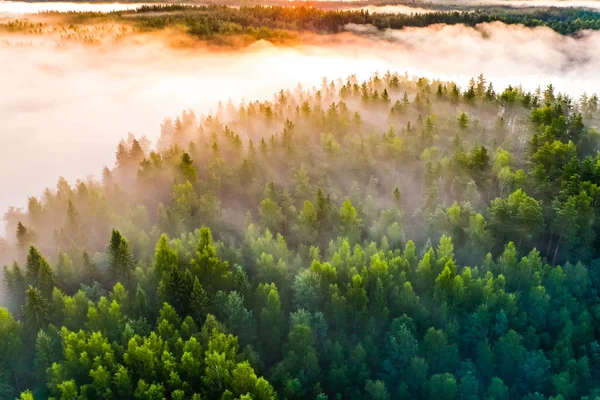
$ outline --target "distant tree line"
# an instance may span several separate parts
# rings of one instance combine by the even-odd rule
[[[305,7],[263,6],[241,7],[237,8],[217,5],[192,7],[179,5],[152,5],[139,8],[135,12],[144,16],[138,19],[140,26],[146,28],[162,28],[173,25],[183,24],[189,28],[191,33],[203,36],[219,33],[239,33],[246,30],[263,28],[322,33],[335,33],[343,31],[346,24],[369,24],[381,29],[401,29],[405,27],[424,27],[434,24],[463,24],[469,26],[496,21],[512,24],[520,24],[530,27],[543,26],[548,27],[562,34],[571,34],[587,29],[600,30],[600,13],[592,10],[569,8],[550,8],[521,10],[509,8],[484,8],[461,11],[434,11],[426,13],[400,14],[370,13],[366,11],[339,11]],[[157,12],[173,12],[168,14],[151,15]]]
[[[92,12],[46,13],[59,15],[66,22],[56,29],[46,22],[31,22],[27,19],[9,20],[0,24],[0,31],[41,34],[47,32],[62,34],[67,39],[81,38],[93,44],[93,27],[85,24],[90,21],[117,22],[140,31],[161,30],[167,28],[182,29],[193,36],[220,44],[232,44],[231,37],[245,36],[253,41],[263,39],[275,42],[287,42],[298,40],[298,34],[302,32],[321,34],[332,34],[346,31],[348,24],[371,25],[380,30],[410,27],[425,27],[435,24],[463,25],[470,26],[497,21],[509,24],[519,24],[529,27],[547,27],[561,34],[576,35],[585,30],[600,30],[600,12],[586,9],[566,8],[535,8],[519,9],[507,7],[484,7],[459,11],[444,10],[444,6],[438,6],[441,10],[426,13],[398,14],[371,13],[367,11],[331,10],[301,6],[248,6],[234,7],[223,5],[210,5],[194,6],[178,4],[158,5],[143,5],[135,10],[108,13]],[[66,32],[76,30],[75,35]],[[107,34],[101,30],[95,34]]]

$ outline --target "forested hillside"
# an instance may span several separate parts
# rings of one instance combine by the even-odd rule
[[[5,217],[13,239],[0,244],[4,267],[5,309],[0,309],[0,399],[320,399],[563,399],[600,397],[600,234],[600,146],[598,97],[592,95],[573,100],[549,87],[530,93],[512,86],[498,94],[482,75],[462,90],[454,84],[385,73],[362,83],[352,77],[311,90],[281,91],[271,101],[221,105],[212,116],[198,116],[190,111],[163,123],[160,141],[153,147],[145,137],[130,137],[117,145],[115,167],[105,168],[101,181],[85,180],[72,185],[63,179],[39,197],[30,197],[26,211],[11,209]]]
[[[244,6],[237,8],[218,5],[209,6],[155,5],[142,7],[134,12],[114,13],[121,18],[137,14],[137,20],[142,27],[149,28],[183,25],[189,28],[191,33],[199,35],[222,33],[240,33],[258,29],[285,29],[293,31],[309,31],[319,33],[335,33],[343,31],[346,24],[369,24],[381,29],[401,29],[405,27],[423,27],[435,24],[461,24],[472,26],[482,23],[498,21],[508,24],[522,24],[530,27],[543,26],[548,27],[562,34],[570,34],[587,29],[600,29],[600,12],[595,10],[568,8],[538,8],[518,9],[507,7],[484,7],[460,11],[443,9],[408,14],[396,13],[372,13],[362,10],[326,10],[312,7],[260,6]]]
[[[333,10],[314,7],[278,5],[274,6],[244,6],[234,7],[223,5],[210,5],[194,6],[178,4],[167,5],[146,5],[132,11],[118,11],[110,13],[76,12],[63,14],[48,12],[40,15],[66,17],[71,24],[79,24],[89,22],[102,22],[131,23],[141,31],[152,31],[166,28],[181,29],[194,36],[205,39],[213,39],[220,36],[244,35],[271,40],[288,40],[299,33],[331,34],[345,31],[348,24],[371,25],[380,30],[410,27],[424,27],[439,24],[475,26],[479,24],[497,21],[510,25],[518,24],[530,27],[547,27],[561,34],[577,34],[584,30],[600,30],[600,11],[577,8],[519,8],[482,6],[476,9],[472,8],[457,10],[461,6],[428,5],[434,8],[429,12],[417,12],[409,14],[395,13],[370,13],[364,10]],[[20,26],[14,23],[0,24],[0,30],[20,30],[36,32],[41,26]]]

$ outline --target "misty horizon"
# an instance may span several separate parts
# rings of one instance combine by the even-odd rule
[[[24,207],[28,196],[41,194],[45,187],[53,187],[59,175],[72,182],[92,175],[98,177],[103,165],[111,166],[114,161],[115,143],[129,133],[156,141],[163,119],[174,117],[184,110],[193,109],[198,115],[208,114],[221,102],[233,101],[238,104],[243,98],[269,99],[281,89],[292,89],[298,84],[314,86],[324,78],[335,79],[355,74],[360,78],[388,70],[415,76],[454,81],[464,87],[470,79],[482,73],[501,91],[509,85],[519,85],[531,91],[550,82],[560,91],[576,99],[585,92],[589,94],[600,92],[600,79],[594,73],[600,66],[600,57],[588,51],[600,45],[600,33],[588,32],[577,38],[565,38],[546,28],[510,27],[499,22],[474,27],[440,26],[433,28],[410,28],[378,32],[360,27],[346,26],[349,33],[319,37],[308,36],[301,46],[278,46],[260,42],[240,50],[198,48],[192,51],[172,48],[161,36],[134,35],[129,43],[89,47],[66,42],[58,52],[52,49],[62,39],[53,37],[22,47],[14,36],[5,36],[0,54],[11,61],[0,66],[0,83],[6,89],[0,99],[5,134],[0,139],[2,147],[16,149],[3,157],[0,166],[3,170],[16,169],[23,175],[3,182],[8,194],[2,197],[0,208]],[[521,51],[514,53],[508,43],[521,42]],[[439,64],[433,60],[441,55],[453,61]],[[26,152],[32,159],[20,158]]]
[[[340,400],[432,399],[437,400],[547,400],[600,399],[600,98],[600,6],[587,0],[412,2],[252,2],[225,0],[207,5],[122,3],[48,3],[0,2],[0,203],[3,214],[0,231],[0,400]]]

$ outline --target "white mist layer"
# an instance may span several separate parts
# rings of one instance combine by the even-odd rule
[[[551,83],[560,91],[576,96],[584,93],[600,92],[600,55],[594,50],[600,47],[600,32],[588,32],[578,39],[561,36],[546,28],[532,29],[495,23],[480,25],[477,29],[461,26],[441,26],[374,33],[363,27],[360,35],[349,33],[332,36],[312,36],[307,39],[310,44],[295,48],[280,48],[262,42],[243,50],[215,52],[200,48],[187,51],[166,49],[157,38],[137,45],[98,46],[68,45],[63,49],[37,44],[29,46],[0,46],[0,65],[0,188],[0,210],[6,210],[10,206],[24,206],[28,195],[40,195],[45,187],[54,186],[60,175],[71,182],[92,174],[98,176],[104,164],[113,166],[116,145],[128,132],[154,140],[158,137],[161,123],[166,117],[174,117],[185,109],[192,109],[199,115],[214,109],[219,101],[261,100],[272,99],[275,92],[296,87],[299,82],[305,85],[318,85],[324,76],[334,80],[356,74],[359,79],[388,70],[453,81],[463,85],[482,72],[498,91],[510,84],[520,84],[530,90]],[[0,37],[0,42],[14,40],[12,36]]]
[[[46,2],[38,3],[32,2],[0,1],[0,16],[3,14],[35,14],[43,12],[105,12],[121,11],[132,10],[141,7],[145,3],[102,3]]]
[[[600,1],[596,0],[457,0],[453,1],[439,0],[432,0],[428,2],[443,4],[480,5],[498,5],[516,7],[564,7],[583,8],[600,9]]]
[[[0,0],[0,15],[23,14],[35,14],[43,12],[108,12],[132,10],[142,6],[156,3],[120,3],[116,2],[98,3],[72,2],[31,2],[9,1]],[[567,7],[600,9],[600,1],[596,0],[457,0],[453,1],[439,0],[428,0],[423,2],[426,8],[426,3],[434,3],[452,5],[471,5],[475,6],[488,5],[499,5],[515,7]],[[398,4],[393,4],[380,6],[376,5],[369,5],[349,8],[355,10],[361,10],[378,13],[384,13],[403,14],[437,12],[440,10],[418,7],[418,2],[409,6]],[[347,1],[341,0],[341,5]]]
[[[274,94],[281,89],[296,87],[297,83],[318,84],[324,76],[337,77],[357,73],[365,79],[372,71],[383,69],[388,64],[376,58],[361,57],[354,59],[336,54],[328,55],[320,49],[309,50],[306,54],[290,49],[275,49],[271,46],[261,46],[241,52],[213,53],[201,49],[186,55],[153,45],[143,45],[136,47],[123,47],[101,51],[96,48],[77,47],[60,50],[49,48],[0,48],[0,59],[12,61],[0,64],[0,161],[2,195],[0,199],[0,210],[12,205],[23,206],[28,195],[39,195],[46,186],[53,186],[60,175],[71,181],[101,172],[102,165],[113,166],[115,149],[119,139],[131,132],[137,136],[145,135],[152,140],[158,138],[161,122],[167,117],[173,117],[190,108],[200,114],[215,109],[219,101],[261,100],[272,99]]]
[[[370,13],[376,13],[399,14],[423,14],[435,12],[444,12],[448,10],[438,10],[419,7],[414,6],[396,5],[385,5],[381,6],[373,5],[364,6],[353,8],[349,8],[349,10],[358,11],[367,11]]]

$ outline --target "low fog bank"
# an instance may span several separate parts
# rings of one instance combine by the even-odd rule
[[[453,5],[462,10],[466,6],[478,7],[479,6],[505,6],[517,8],[545,8],[549,7],[566,8],[575,8],[600,9],[600,1],[596,0],[426,0],[422,1],[412,2],[408,5],[400,4],[386,4],[384,5],[372,4],[347,8],[353,10],[364,10],[373,13],[387,13],[400,14],[423,13],[446,11],[451,12]],[[433,4],[440,6],[445,6],[443,10],[432,8],[427,8]]]
[[[388,29],[380,32],[373,26],[348,24],[346,29],[362,38],[362,44],[370,47],[383,58],[396,65],[406,66],[406,70],[431,77],[437,77],[464,82],[464,78],[482,73],[493,82],[497,89],[511,85],[520,85],[529,90],[552,83],[559,90],[576,97],[585,92],[598,92],[600,88],[600,79],[597,74],[600,63],[600,56],[596,50],[600,44],[600,31],[582,31],[577,37],[561,35],[546,27],[528,28],[518,25],[509,25],[499,22],[493,22],[470,27],[462,25],[435,25],[425,28],[408,27],[401,30]]]
[[[133,10],[148,3],[94,3],[72,2],[43,2],[39,3],[33,2],[3,1],[0,0],[0,17],[4,14],[34,14],[42,12],[70,12],[74,11],[81,12],[107,12]]]
[[[492,5],[518,7],[566,7],[583,8],[600,9],[600,2],[596,0],[449,0],[428,0],[423,3],[430,3],[448,5],[460,5],[487,6]]]
[[[434,12],[446,11],[450,12],[452,10],[440,10],[428,8],[419,7],[415,6],[397,5],[368,5],[364,6],[348,8],[345,10],[360,11],[367,11],[370,13],[376,13],[399,14],[424,14]]]
[[[572,7],[577,8],[600,9],[600,1],[592,0],[455,0],[448,1],[444,0],[429,0],[421,2],[415,2],[408,4],[370,4],[366,0],[363,5],[351,0],[347,1],[324,1],[322,6],[317,0],[314,6],[319,8],[358,11],[367,11],[371,13],[408,14],[424,14],[434,12],[448,12],[455,11],[452,6],[459,8],[483,6],[508,6],[518,8],[543,7]],[[169,4],[169,2],[159,3],[127,3],[109,2],[105,3],[95,2],[90,3],[82,2],[28,2],[0,0],[0,18],[18,15],[29,15],[48,12],[99,12],[103,13],[134,10],[143,6],[162,4]],[[200,2],[178,3],[176,4],[199,5],[215,4],[214,2]],[[286,5],[286,1],[272,2],[262,2],[263,5]],[[445,9],[441,10],[437,7],[429,8],[431,4],[443,5]],[[248,5],[254,5],[261,4],[261,2],[256,2]],[[236,7],[240,6],[233,3],[229,6]]]
[[[68,46],[62,49],[40,45],[11,47],[0,46],[0,59],[11,61],[0,63],[0,161],[2,195],[0,199],[0,209],[5,210],[10,206],[24,206],[28,195],[39,195],[46,186],[53,186],[60,175],[71,181],[92,174],[99,175],[103,165],[113,165],[115,152],[119,139],[131,132],[137,136],[145,135],[152,141],[159,136],[161,121],[191,107],[197,114],[207,113],[216,108],[219,101],[262,100],[270,99],[280,89],[293,89],[299,82],[308,85],[319,84],[324,76],[335,77],[356,73],[365,78],[372,72],[391,67],[384,59],[329,53],[323,48],[315,47],[299,50],[276,48],[265,43],[258,43],[242,51],[214,52],[207,49],[195,49],[189,52],[169,50],[157,41],[143,44],[105,47]]]
[[[260,42],[242,50],[216,51],[201,47],[185,50],[168,48],[157,38],[134,44],[91,46],[68,44],[59,49],[51,45],[39,43],[28,46],[14,46],[19,39],[10,35],[0,36],[0,54],[0,59],[10,61],[0,63],[0,159],[1,183],[0,209],[5,210],[10,206],[24,206],[28,195],[40,195],[45,187],[54,185],[60,175],[71,181],[91,175],[99,175],[103,165],[113,166],[116,143],[130,132],[139,137],[145,134],[152,142],[159,136],[161,122],[167,117],[173,117],[185,109],[193,109],[198,115],[215,109],[219,101],[262,100],[271,99],[278,90],[319,84],[324,76],[335,80],[355,73],[360,80],[366,78],[376,71],[392,70],[415,75],[454,81],[464,86],[471,77],[483,73],[498,90],[510,84],[521,84],[528,90],[551,83],[559,90],[577,97],[584,92],[600,92],[600,55],[595,51],[600,43],[600,32],[584,32],[580,38],[563,37],[546,28],[533,29],[494,23],[471,28],[462,26],[439,26],[380,32],[365,26],[347,26],[349,32],[339,35],[306,37],[304,45],[295,48],[279,47]]]

